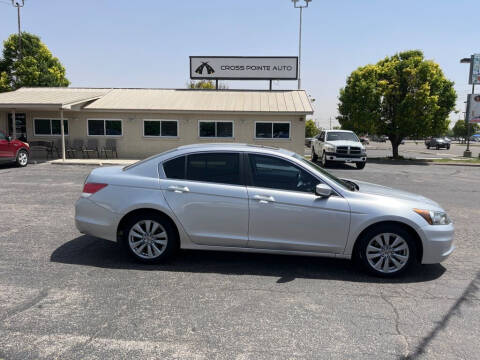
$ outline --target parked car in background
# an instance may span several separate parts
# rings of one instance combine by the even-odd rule
[[[437,203],[422,196],[364,182],[340,179],[299,155],[287,150],[252,145],[232,144],[199,144],[180,147],[125,167],[101,167],[93,170],[85,181],[83,192],[75,207],[75,224],[81,233],[119,242],[132,257],[144,263],[158,263],[170,257],[179,249],[252,252],[334,257],[357,260],[368,271],[378,276],[391,277],[400,274],[414,263],[430,264],[444,261],[454,250],[453,240],[454,228],[446,213]]]
[[[312,161],[316,162],[319,158],[323,167],[326,167],[332,163],[354,163],[358,169],[362,169],[366,166],[367,157],[366,150],[355,133],[347,130],[324,130],[312,140]]]
[[[305,138],[305,146],[309,148],[311,147],[311,142],[313,138],[309,137],[310,138]]]
[[[28,143],[21,141],[17,139],[13,139],[5,134],[5,133],[0,131],[0,163],[11,162],[15,162],[18,166],[23,167],[27,165],[29,160],[30,150]]]
[[[368,145],[369,143],[369,138],[365,136],[361,136],[363,137],[360,137],[360,142],[365,145]]]
[[[428,149],[432,148],[441,149],[441,148],[450,149],[451,144],[450,141],[446,141],[445,138],[437,137],[433,137],[431,138],[427,138],[425,141],[426,148]]]

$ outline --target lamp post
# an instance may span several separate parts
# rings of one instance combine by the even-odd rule
[[[295,8],[299,8],[300,10],[299,32],[299,49],[298,54],[299,52],[298,59],[298,88],[300,91],[301,87],[301,74],[300,70],[301,64],[301,51],[302,31],[302,14],[303,8],[307,8],[309,4],[312,0],[303,0],[303,6],[297,3],[301,0],[292,0],[293,3]]]
[[[20,10],[24,5],[24,0],[10,0],[12,1],[12,5],[17,8],[18,26],[18,31],[19,41],[18,39],[19,47],[19,58],[21,61],[22,56],[22,52],[21,33],[21,23]]]
[[[469,147],[470,143],[470,117],[469,113],[470,111],[469,104],[468,100],[467,103],[465,121],[467,129],[467,147],[465,151],[464,152],[464,157],[471,157],[471,152]],[[473,55],[469,58],[462,58],[459,63],[470,64],[470,77],[469,81],[471,80],[472,76],[471,72],[472,72]],[[472,81],[472,94],[474,94],[475,88],[475,82]]]

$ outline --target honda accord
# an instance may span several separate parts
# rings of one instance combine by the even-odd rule
[[[447,214],[436,202],[421,196],[370,183],[338,178],[298,154],[286,150],[261,146],[237,144],[200,144],[180,147],[154,156],[126,167],[113,166],[94,169],[86,179],[80,199],[76,203],[75,224],[81,233],[119,242],[132,257],[144,263],[158,263],[170,257],[179,249],[253,252],[332,257],[357,260],[367,270],[376,275],[387,277],[398,275],[415,262],[424,264],[439,263],[448,257],[454,249],[453,240],[454,228]]]

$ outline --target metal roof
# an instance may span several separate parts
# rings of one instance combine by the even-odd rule
[[[68,108],[69,106],[94,100],[108,93],[111,89],[74,88],[62,88],[54,87],[44,88],[40,87],[36,88],[30,88],[26,87],[10,92],[0,93],[0,107],[5,108],[23,108],[27,107],[52,108]]]
[[[313,110],[305,90],[277,90],[273,91],[259,90],[208,90],[186,89],[106,89],[84,88],[22,88],[15,91],[0,94],[0,108],[48,108],[52,107],[68,109],[77,104],[77,110],[84,109],[94,111],[133,111],[178,112],[210,112],[230,113],[237,112],[260,113],[297,114],[312,114]]]
[[[120,110],[129,111],[136,110],[171,112],[246,112],[259,113],[263,112],[312,114],[313,110],[305,91],[291,90],[274,91],[234,90],[213,90],[159,89],[114,89],[100,99],[86,106],[85,109],[92,110],[111,110],[116,111]]]

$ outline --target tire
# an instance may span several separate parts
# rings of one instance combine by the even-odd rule
[[[398,276],[408,269],[417,259],[417,250],[415,241],[412,236],[406,229],[399,225],[393,224],[382,224],[372,228],[362,235],[358,240],[358,246],[355,247],[355,259],[366,271],[375,276],[388,278]],[[380,243],[383,239],[383,245],[389,236],[390,248],[386,247],[382,248]],[[393,248],[398,250],[393,252],[392,247],[398,241],[400,242]],[[401,256],[407,256],[403,259]],[[399,265],[395,264],[396,261]]]
[[[328,160],[326,160],[326,155],[324,151],[322,154],[321,160],[321,164],[323,168],[327,168],[330,164]]]
[[[450,149],[450,145],[447,145],[446,149],[449,150]]]
[[[357,169],[362,169],[366,166],[366,162],[356,162],[355,164]]]
[[[174,255],[179,247],[179,239],[172,223],[165,218],[157,214],[145,212],[136,215],[130,218],[125,224],[122,239],[122,247],[137,261],[148,264],[154,264],[163,262]]]
[[[429,151],[430,147],[430,146],[428,145],[426,146]]]
[[[16,165],[20,167],[23,167],[27,166],[29,158],[28,156],[28,152],[25,150],[21,150],[19,151],[18,151],[16,159]]]
[[[311,148],[312,154],[312,162],[317,162],[318,160],[318,156],[315,151],[314,148],[314,147]]]

